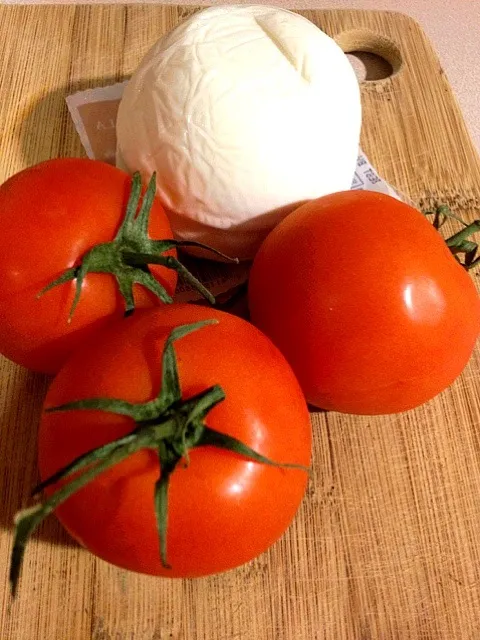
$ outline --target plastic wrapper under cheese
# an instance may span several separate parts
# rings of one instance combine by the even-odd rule
[[[268,232],[303,201],[349,188],[355,168],[361,124],[361,106],[358,82],[349,61],[338,45],[309,20],[295,13],[274,7],[256,5],[213,7],[195,14],[165,35],[150,49],[127,84],[119,107],[117,123],[118,164],[131,172],[139,170],[146,180],[155,170],[157,174],[157,193],[167,210],[176,238],[199,241],[242,259],[251,259]]]

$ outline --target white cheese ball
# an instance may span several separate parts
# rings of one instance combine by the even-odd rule
[[[117,123],[117,163],[131,172],[140,171],[145,180],[156,170],[158,195],[167,209],[175,236],[180,239],[200,241],[241,259],[251,259],[268,232],[302,202],[351,187],[358,150],[361,120],[361,107],[358,81],[346,56],[337,44],[307,19],[292,12],[267,6],[216,6],[195,14],[157,42],[144,58],[128,83],[119,107]]]

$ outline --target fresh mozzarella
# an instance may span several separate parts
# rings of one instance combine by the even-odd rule
[[[174,232],[178,238],[203,242],[242,259],[252,258],[267,233],[301,202],[350,188],[358,150],[361,120],[361,107],[358,83],[348,59],[336,43],[306,18],[286,10],[260,5],[256,6],[218,6],[197,13],[160,39],[147,54],[127,84],[119,109],[117,123],[117,160],[131,172],[138,170],[147,178],[155,171],[157,175],[157,192],[168,211]]]

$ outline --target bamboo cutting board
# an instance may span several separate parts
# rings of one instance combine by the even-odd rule
[[[0,530],[1,640],[478,640],[480,636],[480,502],[480,399],[477,380],[480,369],[480,353],[478,349],[461,378],[446,392],[420,409],[393,417],[360,418],[332,413],[312,415],[315,463],[307,496],[292,527],[274,548],[250,564],[220,576],[192,581],[173,581],[128,574],[90,556],[71,541],[53,518],[46,522],[27,551],[19,597],[9,609],[7,578],[12,518],[36,480],[35,432],[47,380],[0,360]],[[192,10],[173,6],[0,7],[0,182],[23,167],[54,156],[84,155],[65,105],[66,94],[126,78],[155,39]],[[439,62],[418,25],[407,17],[393,13],[349,11],[311,11],[304,14],[337,39],[345,49],[382,51],[397,72],[390,79],[362,84],[364,120],[362,146],[380,173],[394,186],[420,204],[447,202],[465,217],[480,217],[480,165]]]

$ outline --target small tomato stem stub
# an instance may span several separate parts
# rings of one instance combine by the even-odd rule
[[[112,241],[95,245],[81,257],[79,264],[67,269],[40,291],[37,297],[44,295],[53,288],[75,280],[75,295],[71,306],[68,320],[71,321],[81,297],[83,282],[88,273],[107,273],[113,275],[124,303],[125,314],[129,315],[135,310],[134,285],[138,284],[151,292],[162,302],[168,304],[173,302],[172,298],[161,283],[149,272],[148,265],[157,264],[175,271],[211,303],[215,302],[214,296],[179,260],[164,253],[182,246],[196,246],[234,262],[239,262],[216,250],[200,243],[179,241],[171,239],[155,240],[148,236],[149,219],[156,192],[156,173],[152,175],[142,200],[142,186],[140,172],[133,174],[130,194],[122,223],[115,237]]]
[[[44,519],[73,494],[94,480],[101,473],[142,449],[150,449],[157,452],[159,461],[159,476],[154,489],[154,498],[152,506],[155,512],[159,542],[159,557],[163,567],[169,568],[167,542],[169,481],[179,462],[188,457],[189,451],[197,447],[212,446],[235,453],[260,464],[284,468],[299,469],[308,473],[308,469],[302,465],[276,462],[264,456],[236,438],[210,428],[205,421],[211,410],[226,399],[222,386],[214,385],[185,400],[182,395],[178,372],[174,343],[187,335],[208,325],[217,324],[217,320],[212,319],[175,327],[165,341],[161,361],[162,368],[160,389],[156,398],[144,403],[131,403],[121,399],[103,398],[92,398],[71,402],[57,407],[47,408],[47,412],[67,412],[73,410],[97,410],[131,417],[136,425],[130,433],[80,456],[35,487],[34,494],[61,481],[63,485],[48,496],[45,500],[17,513],[15,518],[14,541],[10,565],[10,582],[12,595],[16,594],[20,572],[26,545],[31,535]]]
[[[444,240],[452,254],[459,264],[469,271],[480,262],[480,256],[478,256],[478,242],[468,239],[474,234],[480,231],[480,220],[475,220],[470,223],[466,222],[461,218],[453,213],[447,205],[442,204],[438,206],[433,210],[424,211],[424,215],[433,215],[433,225],[438,231],[448,219],[455,220],[461,224],[463,228]],[[463,255],[463,263],[460,259],[459,255]]]

